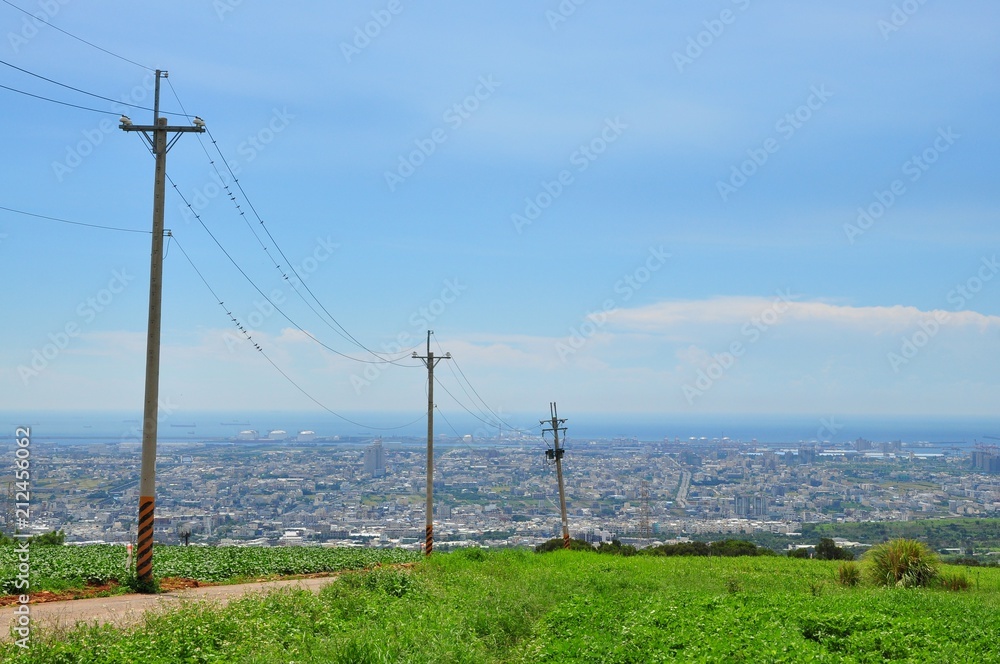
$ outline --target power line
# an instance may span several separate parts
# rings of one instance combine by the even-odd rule
[[[300,284],[325,314],[326,318],[302,295],[295,283],[281,267],[250,222],[235,195],[199,136],[200,142],[210,164],[217,175],[218,180],[256,240],[284,280],[288,282],[296,294],[324,324],[344,339],[369,353],[383,362],[397,365],[406,355],[402,352],[399,357],[392,359],[369,348],[348,331],[330,312],[323,304],[296,269],[274,237],[252,203],[221,150],[214,136],[209,129],[207,134],[230,175],[232,183],[236,184],[248,206],[279,254]],[[181,110],[187,112],[171,82],[167,79],[168,84]]]
[[[449,364],[449,366],[459,385],[469,398],[473,405],[483,416],[488,418],[492,416],[497,422],[489,422],[477,417],[483,423],[495,427],[502,425],[506,426],[510,430],[519,433],[524,433],[538,428],[538,425],[529,429],[521,429],[510,424],[493,411],[487,403],[479,394],[464,373],[456,360],[453,363],[459,374],[456,374]],[[460,374],[465,382],[485,408],[487,412],[484,412],[465,388],[458,376]],[[475,415],[463,405],[442,385],[443,389],[464,408],[471,414]],[[438,345],[440,350],[440,344],[435,336],[435,341]]]
[[[248,205],[268,237],[288,266],[304,288],[329,318],[342,332],[341,336],[352,342],[360,348],[385,361],[383,357],[360,342],[332,315],[315,294],[295,268],[273,236],[247,195],[244,189],[219,148],[218,143],[209,130],[209,137],[230,173],[234,182],[240,191]]]
[[[85,223],[32,213],[7,207],[0,206],[1,210],[23,215],[67,224],[106,230],[135,233],[151,234],[151,231],[138,229],[124,228]]]
[[[147,107],[119,100],[89,92],[54,80],[22,68],[0,59],[0,64],[4,65],[39,79],[56,85],[88,96],[133,108],[155,112],[155,108]],[[159,113],[167,115],[175,115],[187,117],[195,117],[183,113],[169,112],[160,110]]]
[[[116,58],[144,69],[151,71],[155,71],[155,69],[129,59],[96,45],[50,23],[36,15],[29,12],[6,0],[0,0],[11,7],[27,15],[35,20],[39,21],[60,32],[74,39]]]
[[[279,373],[295,388],[314,403],[327,412],[348,423],[365,429],[389,431],[401,429],[411,426],[422,419],[424,415],[422,414],[412,421],[402,425],[391,427],[377,427],[358,422],[344,416],[328,407],[304,388],[270,358],[260,345],[253,340],[249,332],[239,324],[238,320],[233,316],[232,312],[226,309],[224,302],[212,287],[176,238],[171,234],[173,241],[206,287],[231,320],[236,324],[245,337],[275,370]]]
[[[65,106],[109,115],[120,115],[117,112],[102,110],[53,99],[14,88],[0,84],[0,88],[38,99]]]
[[[454,396],[440,380],[439,378],[435,377],[434,380],[455,402],[458,405],[472,417],[486,425],[492,427],[497,427],[499,423],[489,421],[481,417],[471,410],[464,404]]]
[[[264,292],[249,276],[246,272],[225,248],[204,222],[199,213],[195,211],[190,202],[185,198],[172,178],[167,173],[166,177],[179,197],[191,211],[200,224],[227,258],[255,290],[286,320],[299,331],[324,348],[337,355],[356,362],[370,364],[385,364],[391,361],[380,359],[376,361],[360,359],[337,350],[323,342],[306,330],[296,322],[268,296]]]

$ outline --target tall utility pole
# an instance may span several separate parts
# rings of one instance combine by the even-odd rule
[[[560,426],[565,423],[567,419],[559,419],[557,415],[557,407],[555,402],[550,402],[550,420],[540,420],[541,424],[549,423],[550,427],[542,429],[543,439],[546,432],[552,432],[554,437],[554,448],[546,451],[548,459],[554,459],[556,464],[560,502],[562,526],[563,548],[568,549],[570,545],[567,511],[561,461],[564,454],[564,449],[560,447],[559,432],[566,432],[566,427]]]
[[[430,348],[430,338],[434,331],[428,330],[426,356],[419,356],[414,350],[412,358],[423,360],[428,370],[428,408],[427,431],[427,458],[426,481],[426,514],[425,537],[425,556],[430,556],[433,548],[433,417],[434,402],[433,398],[434,382],[434,366],[442,359],[451,359],[450,351],[444,357],[436,358]]]
[[[155,159],[155,171],[153,197],[153,219],[146,363],[144,409],[138,526],[137,565],[136,569],[141,588],[151,592],[153,585],[152,557],[155,493],[155,464],[157,437],[158,393],[164,223],[164,208],[167,153],[183,132],[205,132],[204,123],[195,116],[195,126],[168,126],[167,119],[159,116],[160,79],[168,77],[168,72],[156,70],[153,125],[134,125],[127,116],[122,115],[120,129],[127,131],[139,131],[149,144]],[[168,133],[177,134],[168,142]]]

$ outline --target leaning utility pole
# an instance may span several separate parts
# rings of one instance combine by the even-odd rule
[[[560,447],[559,432],[566,432],[566,427],[560,426],[565,423],[566,419],[558,419],[556,402],[550,402],[550,420],[540,420],[541,424],[549,423],[550,427],[542,429],[543,439],[545,433],[552,431],[554,438],[554,449],[546,450],[547,458],[554,459],[556,464],[560,502],[562,526],[563,548],[569,549],[570,545],[567,511],[561,461],[564,454],[564,449]]]
[[[134,125],[126,115],[121,117],[120,129],[127,131],[139,131],[149,144],[156,161],[155,166],[150,284],[146,361],[144,409],[138,526],[137,575],[140,587],[149,592],[153,587],[152,559],[155,492],[155,464],[157,437],[158,395],[164,218],[164,206],[167,153],[183,132],[205,132],[204,123],[195,116],[195,126],[168,126],[167,119],[159,116],[160,79],[168,77],[168,72],[156,70],[153,125]],[[167,136],[169,132],[177,134],[168,142]]]
[[[420,356],[414,351],[411,357],[423,360],[428,370],[428,410],[427,433],[426,508],[425,543],[425,556],[430,556],[433,548],[433,415],[434,403],[433,399],[434,379],[433,373],[435,365],[442,359],[451,359],[450,351],[441,358],[435,358],[430,348],[430,338],[434,331],[428,330],[426,356]]]

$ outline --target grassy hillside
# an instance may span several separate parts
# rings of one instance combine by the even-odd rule
[[[86,628],[36,643],[28,654],[6,644],[0,652],[4,661],[57,662],[518,662],[646,662],[669,661],[718,662],[1000,662],[1000,569],[969,569],[970,590],[845,588],[837,584],[837,563],[776,557],[748,558],[626,558],[583,552],[559,552],[540,555],[522,551],[483,552],[474,550],[436,556],[409,569],[389,568],[347,574],[317,595],[301,592],[240,600],[221,610],[194,606],[150,617],[143,627],[127,632],[109,628]]]

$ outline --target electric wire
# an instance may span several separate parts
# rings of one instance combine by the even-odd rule
[[[434,379],[438,386],[440,386],[455,402],[457,404],[471,416],[484,424],[493,428],[498,426],[497,422],[492,422],[484,419],[470,409],[458,399],[452,393],[440,380],[436,375]]]
[[[6,0],[0,0],[0,1],[36,20],[41,22],[58,31],[74,39],[116,58],[144,69],[151,71],[156,71],[152,68],[124,57],[94,44],[58,27],[35,14],[29,12]]]
[[[382,360],[387,361],[379,354],[369,348],[357,339],[330,313],[301,276],[275,239],[252,203],[228,162],[222,153],[217,141],[210,131],[207,131],[209,137],[226,167],[233,179],[233,183],[237,186],[248,206],[260,224],[267,236],[303,287],[316,302],[322,310],[336,326],[343,332],[343,336],[365,351]]]
[[[155,108],[147,107],[89,92],[54,80],[22,68],[0,59],[1,64],[34,77],[67,89],[98,99],[133,108],[155,112]],[[194,117],[183,113],[179,113],[161,110],[160,113],[164,115],[174,115],[188,117]]]
[[[32,213],[4,206],[0,206],[0,210],[2,210],[18,214],[62,223],[67,224],[106,230],[135,233],[151,234],[150,230],[133,229],[93,224],[75,221]]]
[[[0,84],[0,88],[38,99],[61,105],[88,111],[109,115],[119,115],[119,113],[80,105],[61,101],[35,94],[4,85]]]
[[[325,411],[348,423],[365,429],[386,431],[402,429],[411,426],[423,418],[423,414],[414,420],[402,425],[390,427],[378,427],[361,423],[344,416],[328,407],[306,390],[280,367],[276,364],[257,342],[253,341],[252,336],[238,321],[226,307],[223,301],[209,283],[180,243],[171,235],[173,241],[206,287],[220,306],[237,326],[245,337],[276,371],[282,375],[289,383],[310,400]]]
[[[489,418],[491,417],[497,421],[491,425],[497,427],[504,425],[510,430],[519,433],[524,433],[532,431],[540,427],[540,424],[529,429],[523,429],[513,426],[498,415],[486,402],[471,383],[462,370],[456,359],[452,357],[448,365],[459,386],[470,400],[472,404],[484,417]],[[476,402],[465,387],[454,370],[458,370],[465,382],[485,408],[485,412]],[[437,343],[442,355],[444,354],[443,348],[435,335],[435,343]]]
[[[227,258],[255,290],[286,320],[294,327],[313,341],[334,354],[356,362],[368,364],[387,364],[386,360],[367,360],[351,356],[333,348],[322,341],[306,330],[296,322],[268,296],[257,285],[226,249],[208,227],[200,215],[182,193],[168,173],[166,178],[184,203],[191,211],[201,226],[208,234]]]
[[[199,135],[198,140],[210,164],[217,175],[220,183],[262,249],[274,265],[284,280],[288,281],[293,290],[321,321],[338,335],[386,363],[397,364],[404,358],[406,351],[402,351],[399,357],[390,359],[385,355],[372,350],[355,337],[333,316],[311,289],[284,252],[253,205],[232,168],[229,164],[210,129],[206,129],[208,136],[231,176],[231,182],[237,186],[247,204],[280,256],[301,285],[326,315],[325,319],[299,290],[295,283],[271,254],[267,246],[251,224],[237,198]],[[185,107],[172,83],[167,79],[168,85],[182,111],[186,114]],[[412,366],[404,363],[399,366]]]

